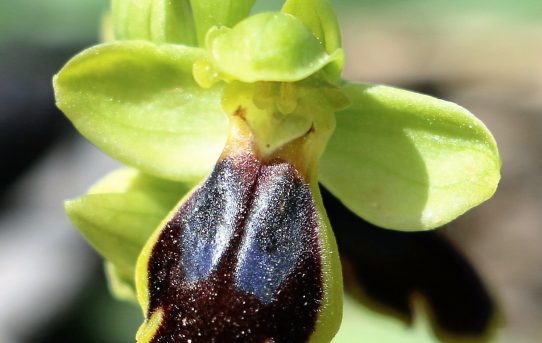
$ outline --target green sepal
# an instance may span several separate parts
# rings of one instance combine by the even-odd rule
[[[287,0],[282,8],[282,12],[292,14],[300,20],[311,30],[313,34],[324,46],[327,53],[331,54],[342,47],[341,40],[341,32],[337,17],[333,8],[328,0]],[[340,81],[340,77],[344,66],[344,58],[340,58],[325,66],[326,73],[330,79],[336,82]]]
[[[221,26],[232,27],[241,20],[247,17],[255,1],[256,0],[223,0],[219,1],[203,0],[190,0],[196,28],[198,41],[200,46],[203,46],[205,42],[205,37],[209,29],[214,26]]]
[[[110,279],[110,288],[119,298],[134,300],[134,274],[137,257],[148,238],[160,222],[174,206],[194,185],[189,182],[183,183],[164,180],[141,173],[134,169],[126,168],[110,173],[91,188],[88,194],[76,199],[65,201],[65,209],[71,221],[86,239],[106,260],[106,271]]]
[[[344,89],[352,101],[352,106],[336,115],[336,129],[321,160],[320,181],[349,208],[360,216],[376,225],[391,229],[410,231],[432,229],[443,225],[492,196],[496,189],[500,176],[501,163],[494,138],[484,124],[465,109],[452,103],[412,92],[384,86],[349,84]]]
[[[192,46],[196,46],[196,33],[189,0],[112,0],[111,12],[114,37],[117,40],[146,40],[158,43],[180,43]]]
[[[202,89],[192,78],[192,66],[195,60],[205,55],[202,49],[175,45],[157,45],[142,41],[125,41],[99,45],[82,52],[69,61],[54,78],[54,83],[57,105],[85,137],[111,156],[146,173],[174,180],[199,180],[211,170],[223,147],[227,132],[227,120],[220,105],[222,88],[221,84],[209,89]]]
[[[323,45],[304,24],[301,20],[290,14],[278,12],[268,12],[254,15],[242,21],[231,29],[223,28],[215,28],[209,31],[206,38],[211,67],[216,68],[219,74],[226,80],[237,80],[249,83],[259,81],[278,81],[289,82],[298,81],[316,73],[330,63],[341,60],[344,54],[341,48],[328,53]]]
[[[106,260],[104,263],[104,269],[107,281],[109,292],[117,299],[123,301],[127,301],[137,303],[137,299],[133,275],[125,275],[118,270],[114,264]]]

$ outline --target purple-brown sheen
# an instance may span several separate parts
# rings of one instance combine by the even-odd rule
[[[318,230],[319,220],[310,188],[293,166],[283,161],[263,163],[248,154],[224,159],[218,163],[210,177],[183,203],[164,228],[152,250],[148,265],[149,297],[148,317],[159,308],[163,311],[163,319],[151,343],[196,342],[306,342],[314,330],[323,297],[323,281]]]

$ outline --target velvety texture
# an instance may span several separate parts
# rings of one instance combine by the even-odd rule
[[[184,202],[160,234],[149,258],[149,301],[148,318],[160,308],[163,312],[163,319],[151,342],[173,342],[180,341],[205,342],[305,342],[314,330],[323,295],[322,269],[318,239],[318,217],[309,187],[291,165],[282,161],[263,164],[247,154],[220,161],[206,182]]]

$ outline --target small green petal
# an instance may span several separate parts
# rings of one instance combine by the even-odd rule
[[[495,140],[483,123],[463,108],[452,103],[408,91],[382,86],[349,84],[344,88],[353,103],[351,107],[337,114],[337,126],[321,161],[320,181],[350,209],[365,219],[379,226],[405,231],[425,230],[443,225],[492,196],[500,178],[500,160]]]
[[[130,294],[127,288],[134,290],[134,273],[136,260],[144,244],[155,228],[173,207],[192,187],[193,183],[178,183],[149,176],[132,169],[121,169],[111,173],[101,180],[92,188],[88,194],[65,203],[65,209],[72,222],[93,247],[111,264],[107,269],[110,280],[111,289],[122,298],[130,298]]]
[[[222,28],[209,31],[207,38],[207,45],[212,61],[219,72],[227,77],[245,82],[266,81],[283,81],[288,82],[301,80],[313,74],[331,62],[342,59],[344,54],[341,49],[334,50],[331,54],[327,53],[323,45],[301,21],[292,15],[278,12],[256,14],[244,20],[230,30]]]
[[[181,43],[192,46],[196,45],[196,34],[190,6],[189,0],[112,0],[112,14],[113,28],[115,39],[120,40],[136,39],[152,41],[158,43]]]
[[[247,17],[255,1],[256,0],[223,0],[219,1],[203,0],[190,0],[190,1],[194,15],[194,19],[196,26],[198,40],[200,46],[203,46],[205,41],[205,37],[209,29],[214,26],[224,26],[231,27],[238,23],[241,20]]]
[[[295,16],[305,24],[325,47],[326,51],[331,54],[336,50],[341,48],[341,33],[339,24],[335,12],[330,4],[328,0],[287,0],[282,8],[282,12],[291,14]],[[344,66],[344,58],[339,58],[324,68],[333,79],[338,81]]]
[[[72,59],[54,78],[55,93],[58,106],[86,138],[113,157],[150,174],[175,180],[200,179],[210,171],[220,153],[225,141],[227,132],[227,120],[221,108],[220,99],[222,90],[220,85],[204,90],[197,85],[192,76],[192,66],[195,60],[203,55],[203,50],[181,46],[167,45],[158,46],[144,41],[126,41],[100,45],[84,51]]]

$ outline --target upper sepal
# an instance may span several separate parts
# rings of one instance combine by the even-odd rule
[[[269,12],[254,15],[242,21],[231,29],[224,27],[211,29],[207,35],[208,60],[198,66],[194,71],[200,75],[199,79],[209,78],[204,74],[209,69],[215,69],[219,77],[226,80],[236,80],[244,82],[271,81],[293,82],[309,77],[332,62],[342,60],[343,56],[343,50],[338,48],[328,53],[324,45],[309,29],[301,20],[290,14],[279,12]]]
[[[114,40],[145,40],[157,43],[174,43],[195,46],[197,45],[196,32],[192,11],[189,0],[112,0],[111,13],[111,20]]]
[[[452,103],[412,92],[384,86],[349,84],[344,89],[353,103],[350,107],[336,114],[336,129],[321,160],[320,181],[350,209],[368,221],[382,227],[406,231],[431,229],[443,225],[492,196],[500,178],[500,160],[495,140],[484,124],[465,109]]]

